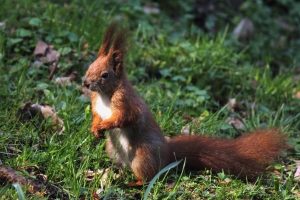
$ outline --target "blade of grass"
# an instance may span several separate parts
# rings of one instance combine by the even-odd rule
[[[19,183],[16,183],[12,184],[16,191],[18,195],[18,199],[21,200],[25,200],[25,196],[23,191]]]
[[[164,173],[177,166],[182,162],[182,160],[178,160],[180,161],[173,162],[168,165],[158,172],[150,182],[144,194],[143,200],[146,200],[153,186],[156,181],[160,176],[161,175]]]

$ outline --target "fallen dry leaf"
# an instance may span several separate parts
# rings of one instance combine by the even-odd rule
[[[63,86],[67,86],[71,85],[72,79],[69,77],[58,77],[56,78],[55,78],[54,82],[59,85]]]
[[[225,178],[224,180],[218,182],[221,184],[226,185],[230,183],[231,182],[233,181],[229,178]]]
[[[39,40],[36,45],[34,51],[34,55],[36,58],[36,60],[38,60],[44,63],[50,63],[50,64],[54,62],[58,62],[60,55],[58,51],[54,50],[53,46],[49,45],[43,41]]]
[[[66,86],[71,85],[73,81],[75,81],[76,78],[78,74],[75,70],[74,72],[73,72],[69,75],[65,77],[58,77],[53,81],[57,84],[62,86]]]
[[[101,195],[104,191],[106,185],[107,187],[108,181],[108,179],[111,178],[116,179],[120,177],[120,175],[118,174],[113,173],[112,169],[110,168],[106,168],[104,169],[99,169],[96,171],[89,170],[85,172],[86,180],[88,181],[92,181],[97,177],[101,176],[100,181],[100,188],[97,189],[92,195],[93,195],[93,199],[101,199]],[[112,173],[114,174],[112,176],[108,176]]]
[[[49,75],[48,79],[51,80],[52,80],[52,79],[58,68],[58,64],[59,63],[55,62],[51,64],[49,68]]]
[[[51,48],[50,47],[46,54],[46,59],[47,57],[46,61],[47,63],[51,63],[58,62],[60,56],[59,52]]]
[[[105,189],[104,188],[108,183],[109,178],[111,178],[116,179],[120,177],[120,174],[115,174],[111,168],[105,168],[103,169],[99,169],[95,171],[89,170],[88,169],[85,173],[85,176],[87,181],[92,181],[97,177],[101,177],[100,179],[100,183],[101,189]],[[113,174],[112,175],[112,176],[109,175]]]
[[[28,121],[36,117],[38,117],[38,120],[51,118],[53,126],[59,131],[58,134],[62,134],[62,133],[65,129],[63,120],[59,118],[56,112],[55,113],[55,109],[48,105],[42,104],[32,104],[31,102],[27,102],[23,107],[19,109],[18,114],[21,121]]]
[[[226,119],[226,123],[227,123],[232,126],[236,129],[239,130],[243,130],[245,129],[245,125],[242,119],[241,119],[237,117],[229,117]]]
[[[37,42],[34,52],[35,60],[33,63],[33,66],[38,67],[39,67],[43,64],[49,64],[49,80],[52,80],[53,77],[58,68],[58,63],[60,56],[59,52],[55,50],[54,50],[53,46],[48,44],[41,40]]]
[[[190,125],[186,125],[182,127],[181,132],[182,135],[191,135],[191,130]]]
[[[101,176],[101,180],[104,182],[106,182],[108,177],[108,173],[112,170],[109,168],[105,168],[103,169],[99,169],[95,171],[89,170],[88,170],[85,172],[85,176],[87,181],[90,181],[95,180],[93,179],[97,176]]]
[[[47,44],[43,41],[39,40],[41,41],[38,41],[34,50],[34,56],[45,56],[47,51],[49,47],[48,44]]]
[[[63,120],[59,118],[54,108],[48,105],[33,104],[32,107],[36,107],[40,109],[43,116],[47,119],[47,118],[51,118],[52,120],[53,125],[58,127],[60,129],[59,134],[63,134],[62,133],[65,129]]]
[[[228,109],[232,112],[234,112],[236,107],[237,107],[237,100],[234,98],[230,98],[228,101],[227,105]]]
[[[18,154],[16,153],[20,153],[23,151],[17,148],[12,145],[8,145],[7,150],[11,153]]]
[[[27,102],[18,110],[17,114],[19,118],[20,121],[24,122],[32,120],[34,118],[38,118],[39,121],[43,119],[42,113],[41,113],[40,109],[36,108],[37,107],[32,107],[32,103],[31,102]]]

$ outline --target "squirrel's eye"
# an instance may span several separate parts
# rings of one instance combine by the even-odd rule
[[[108,72],[104,72],[101,74],[101,78],[106,79],[109,77],[109,73]]]

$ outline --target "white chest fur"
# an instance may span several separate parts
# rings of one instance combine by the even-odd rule
[[[119,141],[122,148],[126,153],[128,153],[129,147],[129,143],[128,139],[124,134],[123,132],[123,134],[121,133],[119,137]]]
[[[114,148],[113,152],[111,152],[111,158],[112,158],[118,162],[120,162],[124,165],[129,165],[129,153],[131,149],[125,129],[114,129],[109,135],[108,133],[108,137],[111,141]],[[95,108],[94,108],[98,115],[104,120],[108,118],[112,115],[111,104],[110,100],[106,96],[98,94],[97,94],[95,102]]]
[[[129,158],[132,153],[131,151],[132,149],[129,142],[126,131],[125,131],[121,129],[113,129],[107,136],[109,142],[110,140],[111,146],[111,147],[108,153],[109,153],[110,158],[112,158],[116,163],[121,164],[125,167],[126,166],[130,166],[130,162],[131,163]]]
[[[107,99],[109,98],[103,95],[97,94],[95,106],[95,109],[97,113],[102,119],[103,120],[107,119],[108,118],[112,115],[112,112],[110,104],[111,104],[109,99]]]

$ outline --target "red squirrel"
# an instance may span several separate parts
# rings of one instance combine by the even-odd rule
[[[92,124],[91,131],[96,138],[100,138],[105,130],[111,130],[107,135],[106,150],[111,159],[119,165],[130,167],[134,174],[137,180],[136,185],[140,185],[152,179],[158,171],[168,164],[180,159],[186,159],[186,168],[192,170],[211,169],[214,173],[223,170],[239,177],[255,178],[263,172],[267,166],[273,162],[283,150],[287,149],[286,138],[277,129],[259,130],[244,135],[236,139],[221,139],[195,135],[191,136],[182,135],[167,139],[163,136],[162,132],[142,98],[137,94],[127,78],[124,65],[124,56],[126,52],[126,37],[123,31],[116,24],[112,24],[108,28],[105,34],[96,60],[89,66],[84,79],[83,84],[91,90]]]

